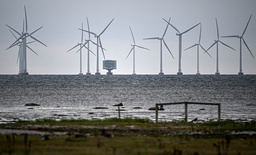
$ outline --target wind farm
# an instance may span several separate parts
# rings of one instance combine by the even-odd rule
[[[12,51],[17,49],[18,53],[18,69],[17,73],[20,75],[27,75],[29,65],[32,74],[55,74],[54,69],[56,67],[56,74],[71,74],[76,73],[84,76],[83,69],[87,68],[86,75],[91,75],[91,70],[95,70],[95,75],[100,75],[103,69],[102,65],[107,56],[111,60],[117,60],[118,64],[118,68],[115,73],[118,74],[147,74],[170,75],[175,74],[179,75],[186,74],[193,74],[195,70],[197,75],[206,74],[213,74],[220,75],[220,69],[222,74],[228,74],[237,73],[234,66],[229,63],[235,63],[239,64],[238,75],[253,74],[252,65],[248,65],[248,63],[254,64],[255,49],[252,37],[254,36],[251,32],[255,24],[253,13],[247,14],[240,18],[229,18],[225,15],[221,16],[218,14],[207,17],[207,20],[199,17],[194,19],[176,18],[178,15],[171,13],[162,13],[156,16],[148,16],[148,18],[141,18],[141,22],[136,22],[139,18],[135,16],[136,24],[129,17],[126,21],[122,14],[109,16],[106,18],[97,18],[88,11],[76,17],[72,15],[68,18],[76,18],[76,21],[72,20],[72,27],[80,24],[82,19],[86,18],[87,26],[78,26],[81,34],[79,43],[73,45],[72,43],[76,36],[64,33],[63,28],[59,27],[58,32],[52,29],[53,23],[39,20],[37,13],[32,6],[29,8],[31,15],[28,21],[26,7],[24,6],[21,13],[23,19],[23,26],[19,32],[13,25],[17,25],[16,20],[8,19],[8,22],[4,22],[7,26],[8,33],[15,37],[14,43],[9,37],[6,41],[4,50],[8,49],[7,53],[1,52],[10,59]],[[137,40],[142,37],[144,47],[149,47],[152,52],[137,54],[139,47],[133,41],[131,49],[127,51],[128,40],[132,33],[132,38]],[[75,50],[77,48],[75,52],[80,54],[79,61],[70,55],[64,56],[56,53]],[[13,69],[15,65],[10,66],[9,64],[1,66],[2,73],[15,73]],[[134,38],[133,32],[126,33],[125,28],[132,23],[138,39]],[[54,49],[61,40],[52,38],[60,36],[61,31],[63,40],[69,40],[64,42],[62,47],[58,49]],[[45,29],[35,27],[31,22],[42,23]],[[38,55],[38,51],[44,51],[40,57],[30,57],[31,53]],[[132,54],[132,65],[121,59],[122,58],[128,59]],[[41,41],[37,39],[39,37],[46,41],[49,47],[44,49],[45,44]],[[225,34],[236,34],[240,29],[243,30],[241,35],[222,35]],[[212,48],[216,45],[216,56],[211,53]],[[158,23],[157,20],[167,16],[162,23]],[[195,49],[196,55],[196,60],[193,59],[193,48]],[[62,64],[66,59],[73,63]],[[90,23],[87,17],[97,22]],[[197,22],[194,26],[189,27],[190,23]],[[240,51],[229,53],[229,49]],[[222,21],[220,30],[217,22]],[[235,59],[239,52],[239,62]],[[193,61],[197,65],[187,65]],[[240,23],[236,22],[246,18],[246,20]],[[228,38],[239,38],[240,42],[235,39],[225,39]],[[215,17],[215,24],[206,21],[213,21]],[[1,61],[6,64],[12,61]],[[207,55],[205,58],[200,52]],[[58,68],[61,66],[63,66],[59,72]],[[178,19],[180,22],[174,21],[174,19]],[[230,27],[230,21],[234,24]],[[154,43],[154,39],[160,41]],[[58,65],[52,65],[54,61]],[[49,68],[50,62],[53,67]],[[243,26],[238,27],[236,23]],[[13,68],[8,71],[9,66]],[[216,33],[217,28],[217,37],[214,37]],[[111,52],[106,53],[105,49]],[[246,54],[245,50],[251,54]],[[218,46],[222,43],[223,47]],[[96,57],[91,56],[95,53]],[[63,26],[68,23],[67,20]],[[47,35],[50,32],[52,36]],[[209,40],[215,40],[210,43]],[[26,51],[32,51],[30,54]],[[14,57],[16,62],[16,56],[11,56]],[[112,22],[115,18],[116,22]],[[222,32],[220,36],[219,30]],[[48,55],[49,59],[45,59]],[[34,64],[38,60],[38,64]],[[131,71],[127,70],[131,67]],[[26,63],[29,59],[29,64]],[[212,54],[214,58],[211,59]],[[172,24],[175,22],[177,25]]]

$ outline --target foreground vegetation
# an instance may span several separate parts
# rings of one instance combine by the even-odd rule
[[[104,120],[68,120],[56,121],[50,120],[26,121],[22,121],[10,124],[4,124],[0,125],[0,129],[17,129],[42,131],[42,135],[14,134],[16,133],[0,135],[0,154],[52,154],[56,155],[61,154],[177,154],[175,155],[188,154],[194,155],[203,154],[249,154],[247,155],[256,154],[256,121],[244,122],[238,122],[227,120],[216,122],[193,123],[177,122],[163,122],[156,124],[150,120],[140,119],[118,119],[117,118]],[[58,131],[67,133],[61,136],[53,133]]]

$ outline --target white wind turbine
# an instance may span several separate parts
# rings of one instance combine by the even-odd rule
[[[82,32],[81,37],[81,42],[76,45],[67,51],[68,52],[76,48],[77,47],[79,47],[79,50],[76,52],[80,52],[80,71],[79,75],[83,75],[82,68],[82,49],[84,46],[87,50],[87,47],[82,45],[86,45],[89,41],[85,41],[87,42],[83,43],[83,31],[80,32]],[[82,31],[83,29],[83,22],[82,24]]]
[[[101,33],[97,35],[96,33],[90,31],[84,30],[81,31],[85,31],[85,32],[93,34],[96,38],[97,40],[97,55],[96,53],[97,58],[96,69],[97,67],[95,75],[100,75],[99,68],[99,47],[101,47],[103,56],[105,60],[104,50],[103,52],[104,49],[102,45],[100,37],[106,30],[113,21],[115,19],[113,18],[109,24],[105,27]]]
[[[142,48],[140,49],[150,50],[146,48],[141,46],[136,45],[135,40],[131,27],[128,28],[130,28],[131,36],[132,34],[133,44],[131,45],[132,47],[130,51],[125,59],[127,59],[131,52],[133,51],[133,75],[136,75],[135,70],[135,47]]]
[[[9,46],[6,50],[11,48],[17,45],[19,46],[19,52],[18,56],[19,62],[19,75],[28,75],[27,68],[27,47],[33,52],[37,55],[39,55],[27,45],[27,38],[29,37],[45,46],[47,46],[46,45],[34,37],[32,35],[36,32],[42,28],[43,27],[41,27],[37,29],[31,33],[28,33],[28,26],[27,17],[26,8],[24,5],[25,19],[25,26],[26,32],[24,29],[24,20],[23,23],[23,29],[22,33],[19,33],[18,31],[6,24],[6,26],[10,28],[12,30],[19,35],[19,36],[14,43]]]
[[[211,56],[204,48],[201,44],[200,41],[201,43],[201,38],[202,24],[200,24],[200,30],[199,39],[198,43],[196,43],[193,45],[185,49],[184,51],[194,47],[196,46],[197,48],[197,71],[196,75],[200,75],[199,68],[199,48],[203,49],[205,52],[206,53],[211,57]]]
[[[218,44],[219,42],[225,46],[230,48],[234,50],[235,50],[235,49],[226,44],[219,40],[219,31],[218,27],[217,18],[215,18],[217,31],[217,40],[214,40],[214,43],[205,51],[207,51],[211,48],[216,44],[216,71],[215,75],[220,75],[219,70],[219,57]]]
[[[146,40],[159,40],[160,42],[160,71],[159,75],[164,75],[163,71],[163,67],[162,62],[163,61],[162,56],[162,44],[163,42],[165,46],[173,58],[174,60],[174,58],[164,39],[164,37],[167,31],[168,27],[169,24],[168,23],[163,34],[161,38],[159,37],[145,38],[143,39]],[[171,19],[170,17],[168,22],[170,22],[170,18]]]
[[[246,31],[252,16],[253,15],[251,15],[243,32],[241,36],[237,35],[223,36],[221,37],[225,38],[229,38],[227,37],[234,38],[239,38],[240,40],[240,67],[238,75],[243,75],[242,66],[242,40],[244,44],[247,48],[253,58],[254,58],[254,57],[250,49],[249,48],[249,47],[245,41],[243,37]]]
[[[181,70],[181,62],[182,48],[182,35],[188,32],[200,24],[201,23],[199,23],[194,26],[183,32],[181,32],[169,22],[167,20],[163,19],[165,21],[170,25],[177,31],[176,35],[179,36],[179,62],[178,71],[177,75],[182,75],[183,74]]]

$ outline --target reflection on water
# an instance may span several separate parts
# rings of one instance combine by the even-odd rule
[[[152,75],[139,75],[135,76],[125,75],[118,75],[108,76],[104,75],[98,76],[55,75],[31,75],[27,76],[5,75],[0,75],[0,122],[22,120],[49,119],[102,119],[106,118],[117,117],[116,107],[111,106],[121,102],[125,105],[124,106],[120,116],[125,117],[133,117],[146,118],[154,120],[155,116],[154,111],[147,110],[157,103],[180,102],[184,101],[191,102],[198,102],[221,103],[222,119],[237,119],[248,120],[256,118],[256,75],[239,76],[235,75],[224,75],[220,76],[210,75],[204,75],[200,76],[188,75],[179,76],[173,75],[164,76]],[[213,106],[207,106],[189,105],[189,120],[196,118],[200,120],[217,120],[217,107]],[[174,106],[165,106],[165,111],[161,111],[159,116],[163,120],[181,120],[184,116],[184,105],[176,105]],[[36,103],[42,105],[37,107],[29,107],[23,106],[27,103]],[[106,107],[109,109],[94,109],[94,107]],[[141,109],[134,109],[134,107],[141,107]]]

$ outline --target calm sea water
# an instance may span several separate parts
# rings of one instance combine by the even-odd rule
[[[148,108],[153,107],[157,103],[184,102],[182,101],[194,102],[221,103],[221,115],[222,119],[244,120],[256,120],[256,75],[247,75],[243,76],[233,75],[223,75],[219,76],[211,75],[203,75],[199,76],[191,75],[182,75],[184,76],[170,75],[161,76],[155,75],[139,75],[135,76],[129,75],[118,75],[106,76],[108,75],[94,76],[62,75],[31,75],[27,76],[5,75],[0,75],[0,123],[21,120],[54,119],[58,120],[63,119],[100,119],[116,117],[118,116],[116,109],[113,105],[122,102],[124,106],[122,108],[121,117],[146,118],[154,120],[155,116],[154,111],[149,111]],[[217,106],[188,105],[188,120],[196,118],[204,121],[217,120]],[[175,105],[173,106],[164,106],[165,110],[160,112],[159,118],[165,121],[180,120],[184,118],[184,105]],[[23,106],[27,103],[36,103],[41,105],[36,107],[31,107]],[[103,107],[106,109],[95,109],[95,107]]]

